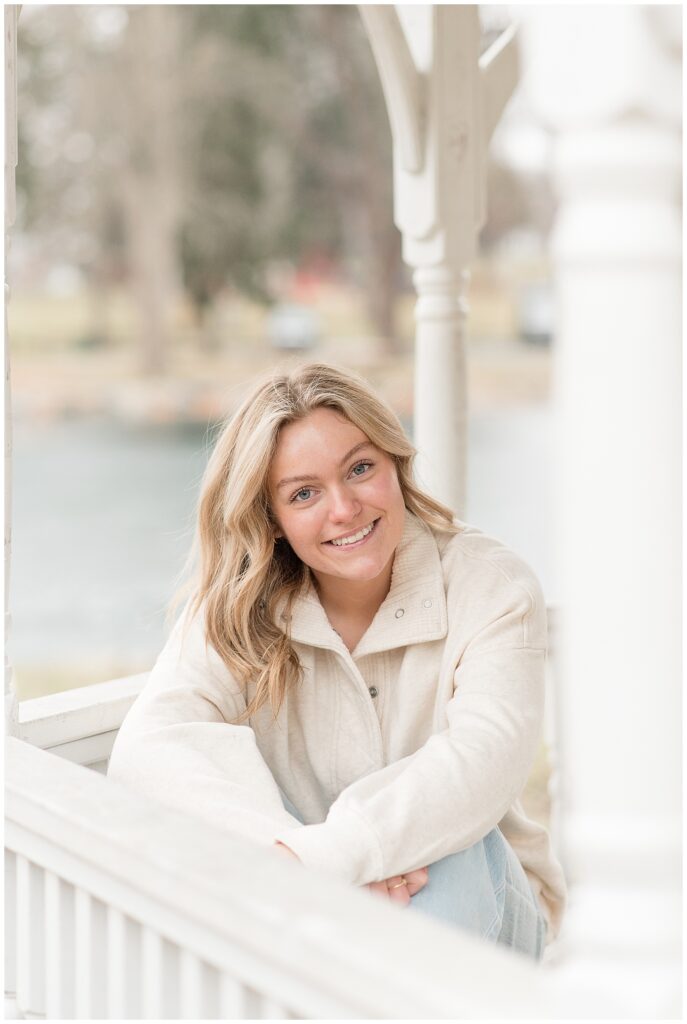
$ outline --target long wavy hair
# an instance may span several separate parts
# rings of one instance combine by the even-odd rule
[[[311,363],[289,373],[277,372],[261,380],[220,432],[203,478],[199,498],[196,534],[189,561],[193,574],[183,591],[190,593],[188,622],[202,609],[206,636],[234,678],[245,690],[252,681],[256,692],[237,722],[244,722],[269,701],[276,719],[287,690],[302,678],[300,662],[287,632],[275,624],[275,611],[284,598],[287,621],[294,601],[306,584],[309,571],[284,538],[275,541],[277,525],[269,503],[268,474],[282,428],[321,407],[332,408],[364,432],[371,442],[394,460],[406,508],[434,529],[451,533],[460,532],[450,509],[420,490],[414,483],[412,465],[416,452],[396,415],[361,376],[323,363]]]

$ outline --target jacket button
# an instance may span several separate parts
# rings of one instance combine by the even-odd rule
[[[432,606],[432,600],[430,599],[425,599],[423,602],[423,607],[428,608]]]
[[[395,615],[396,618],[401,618],[404,614],[404,608],[400,608],[396,610]]]
[[[372,698],[376,698],[378,694],[378,691],[376,687],[372,686],[368,688],[369,690],[370,695]]]

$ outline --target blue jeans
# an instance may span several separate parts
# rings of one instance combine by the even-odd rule
[[[516,855],[500,831],[497,826],[481,840],[465,850],[447,856],[428,866],[428,881],[420,891],[410,898],[409,908],[425,913],[491,941],[504,945],[539,961],[543,955],[546,933],[546,923],[526,875]],[[282,798],[287,811],[302,822],[302,817],[282,792]]]

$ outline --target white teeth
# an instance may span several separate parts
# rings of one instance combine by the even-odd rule
[[[374,523],[362,529],[358,533],[346,538],[333,540],[330,542],[336,546],[343,546],[355,543],[361,540],[371,532],[374,526]]]

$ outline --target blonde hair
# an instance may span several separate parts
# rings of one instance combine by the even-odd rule
[[[459,532],[450,509],[420,490],[413,481],[412,463],[416,453],[396,415],[361,376],[326,364],[312,362],[289,373],[277,372],[260,382],[221,431],[203,477],[199,500],[197,529],[190,561],[198,561],[189,607],[188,621],[203,608],[206,638],[242,688],[254,681],[256,693],[236,723],[245,722],[269,700],[276,718],[287,690],[303,678],[299,659],[288,635],[272,621],[276,608],[284,598],[287,621],[294,601],[308,580],[308,570],[284,538],[275,542],[276,523],[269,504],[268,475],[281,428],[321,407],[332,408],[364,432],[370,441],[394,460],[406,508],[431,527],[446,532]]]

